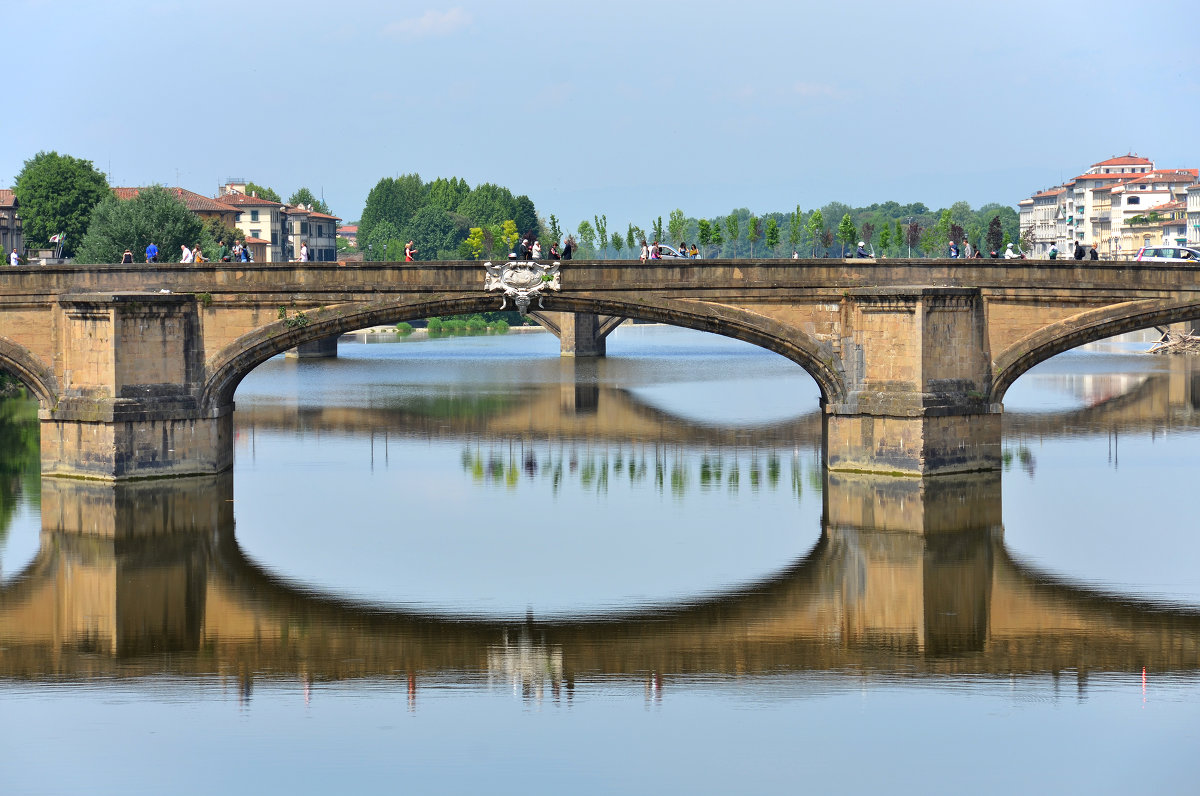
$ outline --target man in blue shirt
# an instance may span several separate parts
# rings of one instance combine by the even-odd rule
[[[145,252],[146,262],[151,263],[157,262],[158,248],[152,241],[146,248]]]

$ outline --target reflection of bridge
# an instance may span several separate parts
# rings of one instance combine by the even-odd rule
[[[832,470],[928,474],[994,469],[1000,465],[1000,403],[1011,382],[1035,364],[1072,347],[1127,331],[1200,317],[1200,270],[1159,264],[989,261],[823,261],[571,262],[562,273],[562,290],[546,297],[545,310],[593,318],[600,315],[657,321],[735,337],[778,352],[810,372],[820,389],[825,462]],[[397,264],[219,264],[188,265],[9,268],[0,273],[0,366],[20,375],[41,402],[43,473],[115,479],[218,472],[231,466],[233,393],[243,376],[273,354],[348,331],[413,318],[497,309],[497,296],[483,292],[483,270],[475,263]],[[564,323],[565,327],[602,333],[600,323]]]
[[[514,400],[485,405],[464,397],[462,405],[419,406],[378,409],[330,406],[296,408],[274,403],[250,403],[239,410],[238,429],[304,431],[410,436],[424,439],[469,438],[582,440],[724,447],[742,446],[816,449],[822,442],[821,414],[813,413],[773,423],[740,427],[716,426],[673,415],[648,404],[629,391],[602,383],[592,375],[588,365],[564,361],[566,373],[561,384],[529,384]],[[1088,407],[1043,413],[1006,413],[1003,429],[1010,439],[1105,434],[1114,430],[1129,432],[1200,425],[1200,372],[1189,357],[1175,357],[1165,360],[1169,370],[1149,376],[1133,390]]]
[[[271,576],[244,558],[233,537],[231,477],[122,485],[45,481],[42,548],[30,567],[0,588],[0,675],[20,678],[222,674],[333,679],[406,675],[468,681],[487,673],[557,684],[597,677],[703,674],[747,675],[812,670],[850,676],[1055,673],[1200,671],[1200,611],[1140,604],[1041,577],[1013,563],[1000,540],[1000,476],[992,474],[921,480],[828,475],[823,536],[806,558],[771,579],[722,596],[628,615],[555,621],[477,619],[405,612],[314,595]]]

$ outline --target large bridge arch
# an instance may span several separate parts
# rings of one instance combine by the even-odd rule
[[[239,382],[260,363],[299,345],[363,328],[434,316],[497,311],[497,295],[480,294],[400,303],[339,305],[304,311],[305,323],[299,326],[294,319],[281,319],[237,338],[213,358],[202,396],[202,407],[211,411],[230,404]],[[747,342],[779,354],[801,366],[816,381],[824,402],[837,400],[845,393],[844,378],[831,347],[783,323],[742,309],[691,300],[648,300],[645,296],[613,298],[610,293],[603,298],[580,296],[547,296],[544,310],[566,312],[587,312],[656,322],[718,334]]]
[[[1128,332],[1138,331],[1156,326],[1200,319],[1200,303],[1194,300],[1182,301],[1149,300],[1120,303],[1080,313],[1040,329],[1020,339],[999,355],[993,362],[993,379],[990,397],[992,402],[999,403],[1016,379],[1040,362],[1077,347]]]
[[[57,401],[59,392],[57,382],[52,371],[42,361],[26,348],[6,338],[0,338],[0,369],[7,370],[23,382],[34,394],[43,410],[52,409]]]

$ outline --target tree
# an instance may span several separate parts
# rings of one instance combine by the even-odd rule
[[[425,192],[420,176],[415,173],[395,178],[382,178],[369,193],[359,222],[359,237],[369,236],[374,226],[384,221],[389,222],[396,231],[402,230],[412,217],[423,204]],[[499,218],[487,219],[487,223],[498,223],[504,216]],[[475,222],[481,220],[474,216],[464,213]]]
[[[806,232],[813,245],[812,256],[816,257],[816,248],[820,241],[825,224],[823,215],[821,210],[817,209],[811,213],[805,227]]]
[[[800,245],[803,233],[803,215],[798,204],[794,211],[789,215],[788,242],[793,252],[797,252]]]
[[[401,231],[401,239],[414,241],[418,252],[417,259],[427,261],[447,257],[458,249],[459,245],[469,234],[470,224],[465,218],[445,211],[435,206],[428,205],[418,210]]]
[[[358,239],[358,246],[366,261],[387,262],[394,262],[402,259],[405,242],[400,239],[401,232],[391,221],[383,220],[372,226],[366,236],[361,233],[361,224]]]
[[[889,251],[891,244],[891,225],[885,224],[882,228],[880,235],[880,248],[885,254]]]
[[[595,230],[590,222],[583,220],[578,226],[576,233],[580,244],[587,249],[594,249],[595,241]]]
[[[740,233],[740,221],[737,212],[733,211],[727,216],[724,222],[725,230],[728,236],[731,247],[733,258],[736,258],[737,250],[737,243]]]
[[[858,232],[848,211],[842,217],[837,230],[837,238],[842,244],[842,256],[845,257],[846,253],[846,246],[851,245],[857,240]]]
[[[301,187],[289,197],[287,204],[295,206],[300,205],[311,206],[312,210],[323,214],[332,215],[330,208],[324,201],[315,197],[307,187]]]
[[[611,236],[611,245],[616,255],[616,259],[620,259],[620,252],[625,241],[619,232],[614,231]]]
[[[702,253],[706,246],[710,245],[712,241],[712,229],[710,223],[704,219],[698,220],[698,244]]]
[[[823,229],[821,233],[821,242],[826,252],[826,256],[828,256],[828,250],[833,245],[834,239],[834,234],[832,230],[827,229]]]
[[[918,221],[912,220],[908,225],[905,231],[905,240],[908,246],[909,252],[910,259],[912,255],[912,248],[919,245],[921,236],[922,228]]]
[[[898,218],[894,223],[893,240],[894,245],[898,248],[902,245],[905,239],[905,228]]]
[[[686,230],[686,217],[681,209],[675,209],[669,214],[668,227],[668,231],[671,242],[674,243],[682,241]]]
[[[950,237],[950,241],[957,243],[965,239],[965,233],[963,227],[956,223],[951,223],[949,233]]]
[[[778,223],[775,217],[773,216],[767,219],[766,225],[765,242],[768,250],[778,255],[777,248],[780,242],[780,232]]]
[[[153,242],[159,247],[159,259],[163,261],[179,261],[181,245],[211,244],[212,239],[205,231],[203,224],[174,193],[160,186],[154,186],[141,191],[133,200],[119,200],[110,193],[93,211],[87,232],[82,236],[76,256],[77,262],[93,264],[119,262],[124,249],[129,248],[137,259],[142,259],[146,246]]]
[[[861,238],[868,247],[871,247],[873,237],[875,229],[874,224],[869,221],[864,221],[861,226]]]
[[[61,234],[66,236],[62,244],[62,254],[69,257],[81,243],[94,208],[111,195],[104,175],[97,171],[90,161],[43,150],[26,162],[15,181],[14,194],[19,205],[25,240],[35,245],[49,245],[50,237]]]
[[[748,215],[747,224],[747,237],[750,247],[750,257],[753,258],[754,254],[754,243],[762,236],[762,220],[752,213]]]
[[[211,240],[218,244],[224,243],[231,246],[235,243],[244,243],[246,236],[244,230],[226,225],[218,217],[210,217],[202,222],[204,230]]]
[[[496,238],[504,247],[506,253],[514,250],[516,246],[520,236],[519,228],[514,220],[509,219],[503,221],[500,227],[500,233]]]
[[[724,242],[724,240],[718,220],[714,219],[710,222],[711,242],[716,248],[716,253],[719,254]]]
[[[655,222],[651,226],[654,241],[663,242],[663,221],[661,216],[658,216]]]
[[[1000,251],[1002,247],[1005,233],[1000,218],[999,214],[992,216],[986,235],[986,243],[990,251]]]
[[[554,214],[549,215],[549,227],[548,231],[554,245],[559,245],[562,241],[562,231],[560,227],[560,222]]]
[[[482,228],[476,227],[471,228],[467,238],[464,243],[466,247],[466,253],[470,259],[479,260],[484,250],[484,236]]]
[[[246,183],[246,194],[254,196],[274,202],[282,203],[282,199],[278,193],[269,187],[259,185],[253,182]]]
[[[439,177],[428,184],[425,191],[425,204],[449,212],[458,212],[459,205],[470,194],[470,188],[466,181],[460,178],[443,178]]]
[[[607,219],[606,215],[594,216],[596,234],[601,257],[605,256],[607,245],[609,241],[607,229]]]

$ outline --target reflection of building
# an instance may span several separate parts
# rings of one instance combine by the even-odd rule
[[[3,263],[8,264],[8,254],[15,248],[20,254],[24,254],[24,243],[22,231],[22,222],[17,212],[18,208],[18,203],[13,190],[0,189],[0,248],[4,256]]]

